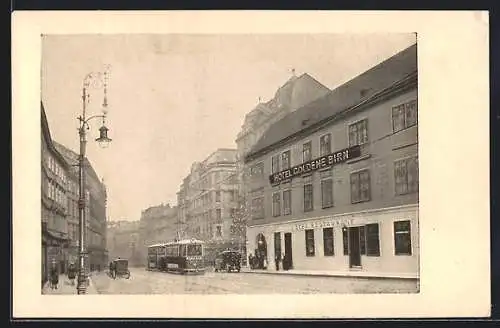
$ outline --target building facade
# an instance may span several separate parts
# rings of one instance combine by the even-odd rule
[[[131,221],[122,220],[118,221],[109,221],[107,228],[107,247],[110,260],[118,257],[128,259],[130,266],[139,266],[144,265],[146,259],[141,257],[140,250],[140,233],[139,231],[140,221]]]
[[[247,235],[250,253],[266,259],[268,270],[275,270],[275,259],[280,256],[282,268],[302,270],[324,270],[342,272],[363,271],[383,276],[396,275],[418,276],[419,265],[418,212],[418,154],[417,85],[418,79],[416,45],[404,50],[318,99],[288,115],[271,126],[246,157],[245,162],[250,167],[249,196],[246,204],[251,210],[251,219],[248,224]]]
[[[250,168],[243,162],[245,157],[269,128],[273,124],[299,108],[327,94],[330,90],[325,86],[306,73],[296,77],[295,73],[287,82],[276,91],[274,97],[270,100],[266,102],[261,102],[245,116],[244,122],[236,139],[237,151],[237,173],[240,186],[238,193],[239,201],[239,207],[237,220],[240,231],[242,242],[246,244],[246,227],[249,217],[248,207],[246,205],[249,191],[247,187],[249,184]]]
[[[85,168],[86,186],[85,190],[86,204],[86,242],[88,254],[86,268],[91,271],[97,270],[101,270],[105,267],[108,260],[108,256],[106,246],[106,236],[107,222],[106,210],[107,194],[105,185],[99,178],[93,167],[89,161],[85,159]],[[54,142],[56,148],[63,156],[69,165],[68,174],[68,184],[67,201],[68,215],[67,219],[68,229],[68,235],[70,239],[70,245],[68,249],[68,257],[66,260],[66,265],[71,261],[78,264],[79,246],[79,211],[78,207],[79,191],[79,183],[78,154],[60,143]]]
[[[177,206],[170,206],[170,204],[161,204],[159,205],[150,207],[142,211],[139,223],[139,248],[137,253],[144,265],[146,264],[147,258],[147,247],[153,244],[162,243],[174,240],[177,236],[177,230],[178,210]]]
[[[178,222],[182,225],[180,234],[184,237],[204,240],[207,244],[207,248],[214,248],[214,253],[218,248],[227,247],[236,248],[240,246],[239,236],[234,226],[234,218],[238,209],[239,186],[237,172],[236,149],[218,149],[203,161],[193,163],[190,173],[184,180],[178,193],[178,204],[181,209]]]
[[[68,256],[68,248],[70,240],[68,234],[68,224],[67,220],[68,212],[67,206],[68,164],[56,148],[51,137],[44,106],[41,103],[41,210],[41,223],[42,239],[41,268],[42,286],[47,280],[50,267],[54,261],[57,265],[60,272],[64,272],[66,263]]]

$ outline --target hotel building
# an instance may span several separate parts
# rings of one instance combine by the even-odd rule
[[[247,202],[252,214],[247,229],[248,253],[256,254],[267,259],[267,270],[275,270],[275,258],[280,254],[286,269],[343,272],[361,271],[379,276],[418,276],[419,260],[418,217],[418,190],[417,47],[413,45],[333,90],[324,96],[294,111],[272,125],[259,140],[245,158],[245,164],[250,168],[249,195]]]

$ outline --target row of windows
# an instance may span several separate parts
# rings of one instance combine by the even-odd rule
[[[207,222],[203,224],[195,227],[191,229],[190,229],[197,238],[203,237],[214,238],[223,238],[223,230],[221,225],[212,225]]]
[[[234,172],[217,171],[208,174],[199,180],[190,185],[190,188],[192,188],[194,193],[204,190],[209,189],[214,185],[224,182],[228,184],[235,183],[237,182],[231,177],[236,177]]]
[[[394,164],[395,186],[395,191],[396,195],[401,195],[418,192],[418,157],[411,157],[396,161]],[[371,180],[369,168],[350,174],[350,192],[352,204],[369,201],[371,200]],[[292,214],[292,204],[291,189],[272,193],[272,214],[274,217]],[[322,210],[334,206],[333,183],[333,178],[321,179],[321,198]],[[306,183],[303,187],[303,212],[309,212],[314,210],[314,189],[312,183]],[[253,219],[261,219],[265,217],[264,208],[264,197],[262,196],[253,199],[251,205]]]
[[[417,124],[417,100],[412,100],[396,106],[392,107],[392,119],[393,133],[395,133],[413,126]],[[349,147],[357,145],[362,145],[369,142],[368,125],[368,119],[364,119],[348,125],[348,143]],[[272,174],[288,169],[292,166],[291,159],[291,152],[288,150],[271,157],[271,170]],[[332,153],[332,137],[330,132],[319,137],[319,157]],[[312,151],[312,141],[308,141],[302,145],[302,163],[312,160],[313,156]],[[252,177],[262,177],[264,173],[264,164],[261,162],[256,164],[252,167],[250,172]]]
[[[47,162],[48,167],[56,176],[60,177],[63,182],[66,183],[67,181],[67,177],[65,172],[63,168],[52,156],[48,156]]]
[[[67,197],[64,190],[60,188],[58,184],[51,180],[47,180],[47,195],[49,199],[53,200],[63,206],[66,206],[67,202]]]
[[[222,191],[218,190],[216,191],[211,191],[204,194],[198,198],[195,199],[192,203],[192,208],[197,208],[208,205],[213,203],[214,199],[216,203],[218,203],[222,202],[222,200],[226,201],[233,202],[237,200],[237,194],[236,190],[233,190],[221,192]]]
[[[380,247],[379,224],[374,223],[359,227],[359,250],[361,255],[372,256],[380,256]],[[393,223],[394,241],[394,255],[412,255],[411,236],[411,225],[408,219],[403,221],[396,221]],[[334,228],[323,228],[323,256],[335,256],[334,237]],[[305,231],[305,252],[307,257],[312,257],[316,255],[315,242],[315,232],[312,228]],[[349,255],[349,243],[348,228],[342,229],[343,247],[343,255]],[[279,237],[279,233],[275,233],[275,253],[281,254],[281,247]]]
[[[201,221],[207,222],[215,220],[218,221],[222,220],[222,210],[223,209],[220,208],[213,210],[212,209],[200,214],[193,216],[193,221],[196,222],[203,222]],[[233,218],[236,217],[237,212],[237,208],[230,208],[228,209],[229,213],[229,217]],[[215,217],[214,215],[213,213],[215,213]]]

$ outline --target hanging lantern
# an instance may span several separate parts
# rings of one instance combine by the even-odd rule
[[[100,147],[106,148],[108,145],[112,140],[113,139],[108,138],[107,133],[109,129],[104,125],[98,130],[100,131],[100,135],[98,139],[97,137],[96,140],[102,146]]]

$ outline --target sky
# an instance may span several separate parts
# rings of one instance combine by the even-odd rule
[[[176,204],[176,194],[182,181],[189,173],[193,162],[202,161],[218,148],[236,148],[235,140],[246,114],[258,104],[259,98],[264,102],[272,98],[279,87],[291,77],[291,70],[295,69],[296,75],[307,73],[329,88],[333,89],[416,42],[414,34],[373,34],[233,35],[132,34],[113,35],[44,35],[42,41],[42,99],[53,139],[76,151],[79,149],[78,124],[77,118],[82,112],[82,86],[84,77],[89,73],[102,71],[109,66],[107,135],[114,140],[104,150],[93,140],[98,137],[101,120],[92,120],[88,133],[87,156],[99,176],[104,179],[108,194],[108,206],[107,213],[109,220],[140,220],[141,210],[163,203]],[[90,102],[87,108],[87,115],[100,114],[104,90],[97,84],[90,91]]]

